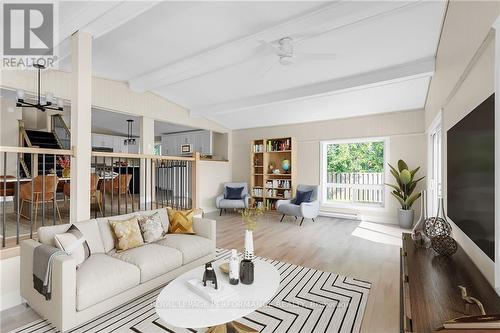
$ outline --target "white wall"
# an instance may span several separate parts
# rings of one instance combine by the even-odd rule
[[[10,258],[1,260],[0,261],[0,276],[1,280],[0,282],[1,296],[0,311],[7,309],[16,305],[20,304],[22,301],[20,294],[20,256]]]
[[[320,142],[338,139],[379,137],[388,137],[389,151],[388,162],[396,164],[398,159],[404,159],[412,167],[421,166],[420,176],[426,174],[426,159],[424,125],[424,113],[422,109],[417,111],[399,112],[370,116],[300,124],[249,129],[233,131],[232,136],[233,158],[235,162],[232,173],[234,181],[250,181],[250,145],[252,140],[261,138],[284,137],[290,136],[296,138],[297,146],[297,182],[305,184],[320,184],[321,177],[320,170]],[[340,212],[356,213],[365,219],[377,222],[396,223],[397,210],[398,206],[397,202],[386,191],[386,208],[377,210],[336,210]],[[420,203],[418,202],[414,207],[418,213]],[[387,171],[386,180],[392,181],[391,177]]]
[[[430,125],[440,109],[442,110],[443,130],[443,191],[446,204],[447,182],[447,148],[446,132],[495,91],[495,52],[494,38],[488,36],[495,20],[500,13],[500,2],[464,1],[451,1],[449,5],[436,58],[436,71],[431,83],[425,110],[426,124]],[[495,272],[494,262],[482,252],[476,244],[452,222],[453,236],[471,258],[490,283],[494,286]],[[497,237],[496,242],[500,241]]]
[[[215,203],[215,198],[222,193],[223,185],[221,184],[232,181],[232,167],[230,162],[218,161],[205,161],[201,160],[199,164],[199,189],[200,193],[199,195],[200,201],[199,206],[203,209],[205,213],[216,210]]]

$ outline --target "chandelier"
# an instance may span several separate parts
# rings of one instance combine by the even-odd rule
[[[133,138],[132,133],[133,124],[134,120],[130,119],[128,119],[127,122],[128,129],[127,130],[127,139],[124,140],[124,144],[127,145],[134,145],[136,144],[136,140],[137,139]]]
[[[56,105],[53,104],[54,97],[52,93],[46,93],[44,97],[41,94],[41,70],[45,69],[45,65],[37,64],[32,65],[37,69],[37,90],[36,103],[29,103],[24,100],[25,92],[21,89],[17,90],[17,98],[16,107],[35,108],[43,112],[50,110],[63,111],[63,107],[64,103],[62,99],[57,99]]]

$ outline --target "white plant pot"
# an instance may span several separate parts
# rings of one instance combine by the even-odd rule
[[[407,229],[411,229],[413,225],[414,217],[414,211],[413,209],[409,210],[404,210],[400,208],[398,211],[398,218],[399,226],[402,228]]]

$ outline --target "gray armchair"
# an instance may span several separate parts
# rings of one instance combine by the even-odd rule
[[[318,198],[319,186],[315,185],[298,185],[296,190],[302,192],[313,191],[310,202],[303,202],[299,205],[295,205],[296,198],[289,200],[278,200],[276,204],[276,208],[279,213],[284,214],[281,218],[280,222],[282,222],[285,216],[295,216],[295,218],[300,217],[302,218],[300,224],[301,226],[305,218],[311,218],[313,222],[319,213],[319,203]]]
[[[226,211],[226,209],[244,209],[249,207],[249,199],[250,197],[248,193],[248,188],[247,183],[241,182],[229,182],[224,184],[224,188],[223,193],[216,198],[216,206],[220,211],[220,215],[222,215],[223,210]],[[227,192],[227,187],[237,188],[240,187],[244,187],[241,195],[241,199],[225,199]]]

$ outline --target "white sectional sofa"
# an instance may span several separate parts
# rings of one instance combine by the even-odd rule
[[[21,294],[29,306],[63,332],[82,324],[103,313],[170,281],[179,275],[195,267],[215,259],[215,241],[216,221],[195,217],[193,227],[196,235],[176,234],[169,234],[162,240],[118,253],[114,248],[114,236],[108,220],[118,220],[131,218],[132,214],[125,215],[94,219],[83,222],[74,223],[83,234],[89,245],[92,254],[77,270],[74,258],[65,255],[56,257],[53,264],[52,287],[52,295],[49,301],[33,288],[33,251],[41,243],[54,246],[54,234],[66,232],[70,224],[42,227],[38,229],[38,242],[34,240],[26,240],[21,243]],[[168,216],[165,209],[158,209],[163,223],[168,223]],[[132,213],[141,215],[154,213],[154,211]]]

